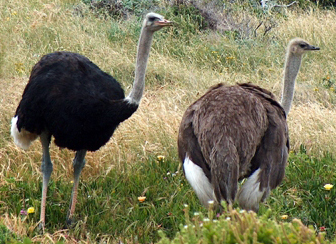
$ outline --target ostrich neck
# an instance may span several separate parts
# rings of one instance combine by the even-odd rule
[[[286,115],[289,113],[294,94],[295,82],[298,73],[300,68],[301,62],[301,55],[294,55],[290,53],[289,53],[286,60],[284,72],[284,80],[281,104],[285,111]]]
[[[135,72],[135,76],[132,90],[126,99],[129,103],[138,104],[139,104],[143,94],[145,83],[145,76],[149,54],[153,37],[154,32],[149,31],[144,28],[143,28],[139,39],[137,51],[136,67]]]

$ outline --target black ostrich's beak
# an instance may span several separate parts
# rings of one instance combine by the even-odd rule
[[[173,22],[171,21],[169,21],[165,19],[163,20],[157,21],[157,25],[162,26],[172,26],[173,24]]]

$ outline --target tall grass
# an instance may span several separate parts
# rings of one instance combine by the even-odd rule
[[[85,167],[81,176],[81,185],[76,216],[79,221],[71,231],[62,231],[70,196],[72,175],[71,163],[74,153],[51,145],[51,156],[54,163],[54,169],[48,195],[47,218],[47,234],[40,236],[33,228],[38,220],[41,185],[40,163],[41,159],[41,145],[36,141],[27,152],[17,148],[10,137],[10,122],[29,76],[31,68],[44,54],[58,50],[78,52],[88,57],[100,67],[118,80],[128,93],[133,82],[135,55],[141,20],[135,17],[117,21],[107,17],[102,18],[91,13],[87,6],[77,0],[69,1],[18,0],[14,1],[0,1],[0,17],[2,24],[0,31],[0,208],[2,222],[20,236],[26,236],[40,240],[64,238],[89,242],[102,240],[111,241],[121,239],[126,241],[148,243],[158,239],[156,230],[163,229],[172,237],[184,220],[183,203],[188,203],[193,211],[204,211],[184,178],[177,158],[176,139],[180,120],[187,106],[205,92],[209,86],[221,82],[232,84],[239,82],[252,82],[270,90],[280,97],[285,49],[289,40],[297,35],[322,48],[319,52],[310,53],[304,57],[297,81],[294,103],[288,118],[292,151],[291,160],[303,168],[298,171],[291,163],[287,169],[287,177],[283,185],[275,191],[266,206],[275,210],[275,216],[285,213],[306,218],[306,223],[314,222],[317,228],[326,224],[334,232],[336,228],[330,219],[334,214],[318,195],[323,195],[323,182],[335,183],[335,169],[332,158],[325,159],[325,152],[336,153],[335,127],[336,121],[334,105],[336,97],[334,86],[336,49],[333,42],[336,38],[335,12],[313,8],[307,11],[286,11],[286,18],[278,19],[278,25],[264,38],[238,39],[233,35],[206,30],[197,30],[188,16],[172,14],[168,8],[159,12],[177,23],[176,27],[164,30],[155,34],[146,77],[146,90],[139,110],[128,120],[121,124],[108,144],[95,153],[88,153]],[[20,210],[34,205],[36,213],[26,218],[20,216]],[[301,199],[301,207],[285,205],[293,196]],[[145,203],[139,203],[137,197],[143,194],[147,197]],[[316,169],[303,167],[313,159]],[[321,220],[316,220],[321,207],[325,210]],[[159,155],[165,155],[165,163],[160,162],[155,158]],[[311,185],[303,184],[309,179],[319,177],[320,181],[311,180]],[[310,194],[306,194],[311,188],[318,189]],[[306,152],[300,155],[303,144]],[[176,177],[170,176],[178,170]],[[296,191],[290,190],[295,186]]]

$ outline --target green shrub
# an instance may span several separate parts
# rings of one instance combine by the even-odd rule
[[[14,238],[14,237],[13,233],[8,230],[4,225],[0,224],[0,244],[11,243]]]
[[[295,1],[297,2],[300,8],[306,8],[313,5],[316,5],[320,7],[333,8],[336,6],[336,1],[334,0],[312,0],[308,1],[304,0],[299,0]],[[285,4],[289,4],[293,2],[295,0],[283,0],[285,1],[280,1],[283,2]]]
[[[173,240],[170,240],[160,231],[161,240],[157,243],[163,244],[174,243],[186,243],[190,244],[195,243],[233,243],[231,244],[238,243],[286,243],[290,244],[294,243],[298,243],[302,244],[307,243],[332,243],[329,241],[324,239],[324,234],[320,233],[316,235],[313,227],[307,227],[298,219],[294,219],[290,222],[281,222],[279,223],[269,217],[271,213],[268,211],[263,215],[258,217],[257,214],[251,211],[247,212],[243,210],[241,211],[230,208],[229,209],[225,208],[224,214],[217,218],[213,218],[214,212],[210,210],[206,218],[201,214],[195,213],[192,219],[190,219],[188,208],[187,205],[185,210],[186,220],[186,225],[179,227],[182,229],[177,234]]]
[[[115,19],[126,18],[130,15],[142,16],[144,14],[150,11],[154,11],[158,9],[159,4],[160,0],[126,0],[122,1],[114,0],[95,0],[97,1],[89,0],[83,0],[84,3],[90,5],[91,9],[98,14],[105,14]]]

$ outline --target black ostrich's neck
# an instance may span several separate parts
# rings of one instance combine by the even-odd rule
[[[132,90],[126,99],[129,103],[134,104],[139,104],[143,94],[145,83],[145,76],[150,50],[154,32],[150,31],[147,30],[145,26],[142,29],[138,44],[137,55],[135,74],[135,77]]]
[[[120,123],[131,117],[134,112],[138,109],[139,105],[134,103],[129,103],[128,101],[124,100],[119,100],[112,103],[116,103],[111,106],[113,108],[111,112],[110,110],[110,115],[112,120],[116,119],[119,120],[115,122]]]

